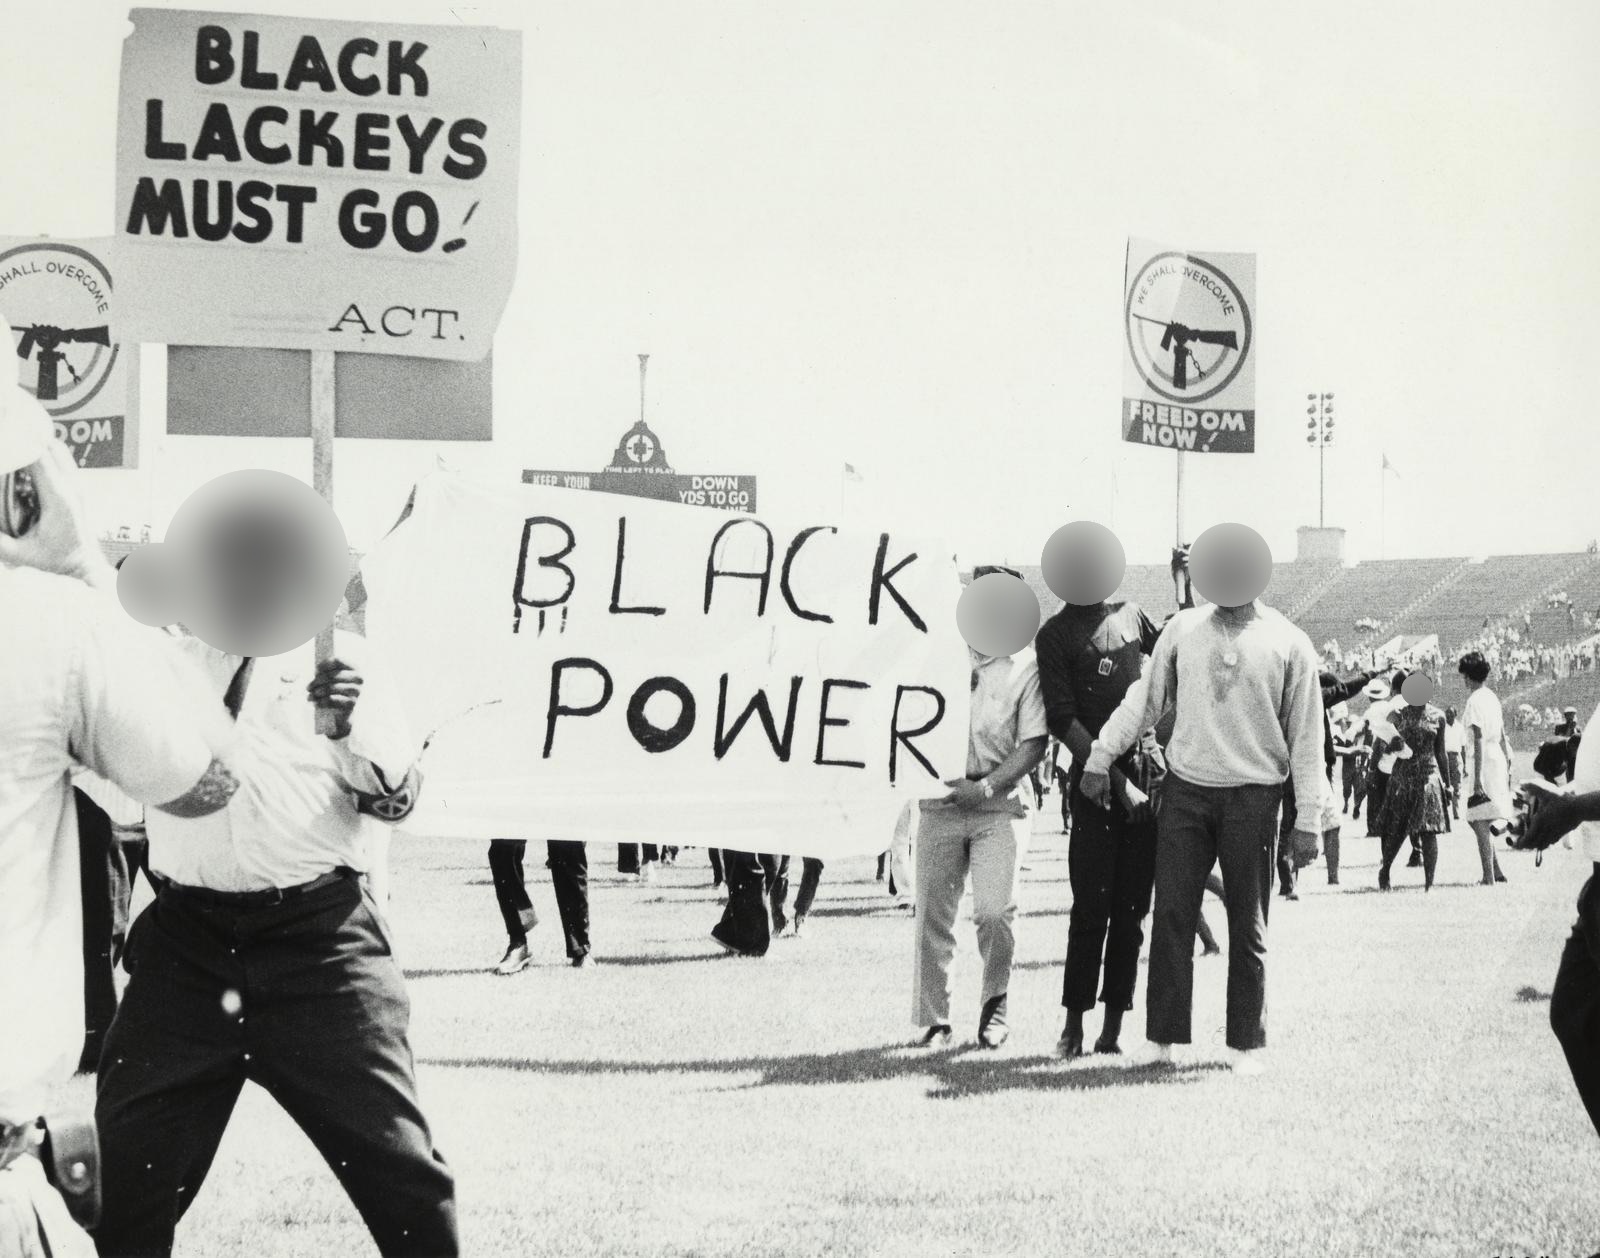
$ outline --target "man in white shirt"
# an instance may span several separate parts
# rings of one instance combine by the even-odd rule
[[[453,1176],[436,1149],[419,1104],[407,1031],[409,1001],[381,911],[365,883],[367,820],[393,818],[416,788],[416,748],[406,728],[393,687],[361,637],[336,632],[335,659],[316,667],[312,643],[267,659],[227,655],[193,638],[183,643],[205,672],[213,705],[236,717],[238,793],[224,812],[187,822],[153,814],[148,821],[150,869],[158,897],[132,927],[126,955],[131,978],[102,1057],[97,1114],[105,1149],[106,1206],[97,1239],[104,1253],[169,1254],[177,1223],[198,1194],[244,1082],[257,1082],[298,1122],[340,1180],[384,1255],[454,1255],[457,1251]],[[331,733],[316,733],[316,708],[335,714]]]
[[[1460,790],[1463,778],[1463,757],[1465,749],[1465,734],[1454,705],[1445,708],[1446,723],[1444,734],[1449,779],[1447,783],[1447,803],[1455,819],[1460,820]]]
[[[61,1195],[46,1182],[41,1114],[46,1087],[70,1075],[83,1045],[84,1022],[79,849],[69,776],[78,765],[95,770],[138,801],[177,815],[199,816],[224,807],[237,783],[219,758],[228,731],[208,724],[195,691],[184,686],[183,666],[162,636],[132,621],[114,600],[112,575],[86,521],[71,455],[53,439],[46,417],[12,385],[0,380],[0,492],[11,473],[26,467],[38,494],[38,518],[25,530],[0,534],[0,1252],[93,1254],[89,1239],[69,1217]],[[90,1201],[99,1187],[86,1161],[83,1173],[63,1187],[73,1205]]]
[[[950,795],[920,803],[915,848],[917,899],[913,1021],[924,1030],[919,1046],[938,1049],[951,1041],[949,970],[955,947],[954,924],[969,872],[973,888],[973,914],[983,969],[978,1041],[982,1048],[997,1048],[1008,1038],[1007,993],[1014,951],[1013,923],[1017,912],[1016,883],[1031,832],[1033,793],[1025,781],[1043,757],[1050,737],[1037,664],[1032,646],[1002,657],[982,655],[969,646],[972,678],[966,779],[950,782]],[[1013,570],[982,566],[975,569],[975,578],[991,572]]]
[[[1308,637],[1279,613],[1255,600],[1238,605],[1181,609],[1162,631],[1146,673],[1103,727],[1090,752],[1082,788],[1092,800],[1109,800],[1109,766],[1143,730],[1157,725],[1172,708],[1173,722],[1158,827],[1157,867],[1147,988],[1147,1038],[1156,1046],[1156,1061],[1170,1061],[1172,1045],[1191,1043],[1194,942],[1207,876],[1220,860],[1230,935],[1226,1038],[1238,1068],[1250,1073],[1260,1065],[1248,1055],[1266,1045],[1265,936],[1284,782],[1292,779],[1297,800],[1305,801],[1306,841],[1314,841],[1330,787],[1324,773],[1324,728],[1318,657]]]

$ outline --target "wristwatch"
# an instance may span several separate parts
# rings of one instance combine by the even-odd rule
[[[985,800],[992,800],[995,795],[995,789],[991,781],[986,777],[980,780],[981,789]]]

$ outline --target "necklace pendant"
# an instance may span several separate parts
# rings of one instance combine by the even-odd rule
[[[1237,653],[1233,651],[1229,651],[1223,657],[1224,664],[1230,667],[1237,665],[1238,661],[1238,657]]]

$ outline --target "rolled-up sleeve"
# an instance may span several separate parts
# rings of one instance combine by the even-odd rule
[[[1039,668],[1036,662],[1025,668],[1019,681],[1017,704],[1017,739],[1019,744],[1031,739],[1048,737],[1051,731],[1047,717]]]
[[[1051,620],[1037,635],[1035,650],[1039,678],[1049,732],[1064,743],[1078,713],[1073,681],[1073,671],[1066,640],[1067,632],[1058,620]]]
[[[1297,801],[1317,801],[1316,809],[1306,809],[1308,815],[1320,814],[1327,785],[1323,762],[1324,722],[1318,658],[1309,641],[1298,631],[1288,654],[1282,712],[1283,730],[1289,753],[1291,777]]]
[[[209,695],[196,667],[166,635],[133,622],[118,604],[91,594],[83,600],[82,633],[74,677],[76,692],[69,714],[69,742],[74,758],[143,805],[162,805],[183,796],[202,778],[213,759],[224,754],[234,739],[221,704]]]

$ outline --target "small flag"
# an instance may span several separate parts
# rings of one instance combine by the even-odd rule
[[[1382,467],[1384,472],[1393,472],[1400,479],[1400,474],[1384,453],[1383,458],[1383,463]]]
[[[862,476],[851,463],[846,462],[843,466],[843,474],[845,481],[853,483],[860,483],[864,480]]]

